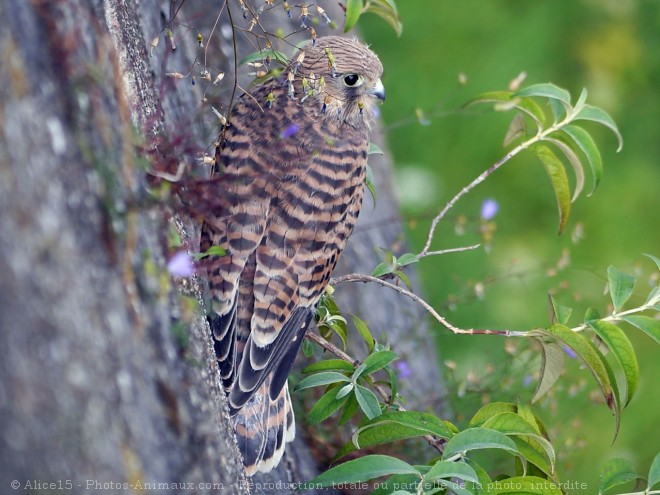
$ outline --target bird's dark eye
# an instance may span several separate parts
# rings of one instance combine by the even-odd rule
[[[344,76],[344,83],[348,86],[352,87],[353,86],[357,86],[361,79],[359,75],[355,74],[349,74]]]

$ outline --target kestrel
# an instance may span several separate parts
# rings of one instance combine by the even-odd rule
[[[376,104],[386,98],[381,80],[382,66],[376,55],[357,40],[331,36],[318,38],[294,55],[280,77],[268,81],[237,101],[228,125],[220,135],[215,161],[217,204],[205,219],[201,241],[202,253],[217,245],[225,251],[223,256],[210,256],[207,270],[211,304],[208,313],[221,374],[247,475],[269,471],[280,462],[286,443],[295,437],[294,416],[286,381],[320,298],[358,218],[364,193],[369,129],[376,111]]]

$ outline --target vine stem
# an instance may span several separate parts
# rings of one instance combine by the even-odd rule
[[[573,113],[571,113],[560,122],[555,123],[545,130],[539,132],[532,138],[520,144],[507,153],[498,161],[492,165],[456,194],[433,219],[427,237],[425,244],[419,256],[423,257],[427,256],[434,236],[437,225],[461,198],[485,180],[512,158],[522,151],[543,140],[550,134],[558,130],[569,123],[573,118]]]
[[[513,336],[517,337],[526,335],[526,332],[509,330],[470,329],[464,329],[457,327],[452,324],[435,310],[431,305],[422,298],[414,293],[399,286],[376,277],[370,275],[358,274],[351,274],[330,279],[330,284],[335,285],[348,282],[373,282],[389,288],[411,299],[422,306],[428,312],[440,323],[455,334],[481,334],[492,335]]]

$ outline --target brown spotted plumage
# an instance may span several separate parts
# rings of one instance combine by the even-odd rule
[[[207,264],[211,303],[209,315],[217,356],[247,474],[269,470],[279,462],[286,442],[294,439],[294,419],[286,380],[316,307],[357,220],[362,201],[365,182],[369,127],[378,101],[384,99],[381,62],[368,48],[355,40],[336,37],[324,37],[295,54],[279,79],[272,79],[237,101],[228,126],[221,133],[216,153],[217,207],[207,216],[202,232],[201,251],[220,245],[226,255],[212,257]]]

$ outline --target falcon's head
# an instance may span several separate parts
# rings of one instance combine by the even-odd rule
[[[319,37],[315,44],[310,44],[294,55],[285,74],[289,82],[289,94],[292,94],[306,105],[311,104],[315,114],[340,123],[345,123],[354,127],[369,127],[375,116],[376,104],[385,100],[385,90],[381,80],[383,69],[381,62],[371,50],[357,40],[335,36]]]

